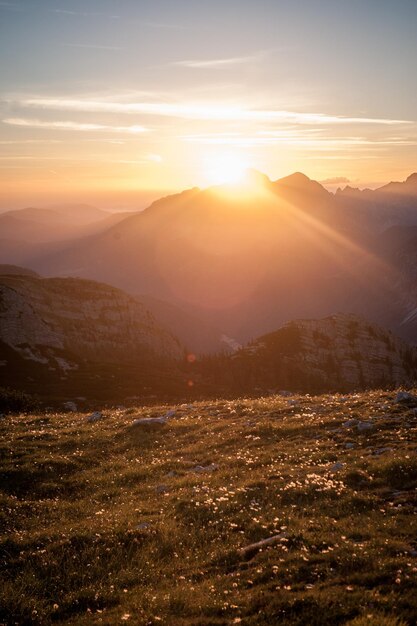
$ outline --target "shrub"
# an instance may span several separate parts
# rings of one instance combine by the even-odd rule
[[[3,387],[0,387],[0,413],[15,413],[35,411],[39,408],[39,401],[35,397],[30,395],[25,392]]]

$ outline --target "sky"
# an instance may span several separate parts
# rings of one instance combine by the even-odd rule
[[[274,180],[298,170],[332,188],[339,186],[376,186],[392,180],[403,180],[417,168],[417,0],[165,0],[0,0],[0,209],[59,201],[84,201],[120,208],[138,206],[161,194],[194,186],[203,187],[236,177],[244,167],[259,169]]]

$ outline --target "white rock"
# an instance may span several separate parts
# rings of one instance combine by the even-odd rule
[[[93,423],[100,420],[104,417],[102,412],[98,411],[96,411],[87,417],[87,421],[90,423]]]
[[[64,409],[68,411],[75,412],[78,410],[77,405],[72,401],[68,401],[64,403],[63,404]]]
[[[417,396],[413,395],[408,392],[402,391],[397,393],[396,397],[394,399],[394,403],[406,404],[413,403],[417,403]]]
[[[358,424],[358,420],[356,419],[350,419],[343,423],[342,426],[346,428],[350,428]]]
[[[162,425],[166,424],[168,418],[165,416],[161,417],[159,417],[153,418],[152,417],[146,418],[140,418],[135,420],[132,424],[132,426],[152,425]]]
[[[217,464],[213,463],[207,466],[203,466],[199,465],[194,468],[193,469],[194,472],[199,473],[212,472],[217,470],[219,466]]]

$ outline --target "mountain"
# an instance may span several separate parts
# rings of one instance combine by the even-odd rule
[[[202,363],[203,380],[212,376],[219,387],[235,393],[262,393],[266,391],[283,389],[302,392],[345,391],[383,387],[393,387],[413,384],[417,379],[417,349],[410,346],[390,332],[355,315],[338,314],[319,320],[294,320],[276,331],[260,337],[231,356],[217,359],[205,359]]]
[[[38,244],[77,239],[101,232],[113,226],[132,214],[130,213],[112,213],[87,205],[66,205],[50,208],[28,208],[4,212],[0,214],[0,235],[5,244],[19,243],[19,248],[26,248],[26,250],[13,250],[15,256],[10,260],[10,252],[0,251],[0,260],[9,260],[15,261],[20,258],[24,261],[24,255],[30,254],[41,253],[35,246]]]
[[[128,382],[137,395],[142,392],[150,371],[162,379],[160,390],[164,389],[164,375],[169,381],[175,368],[173,363],[183,356],[183,347],[173,335],[158,324],[144,305],[116,288],[91,281],[69,278],[54,278],[44,279],[26,275],[1,275],[0,280],[0,367],[3,384],[29,388],[54,397],[54,385],[61,385],[63,389],[86,390],[91,394],[102,385],[101,395],[112,387],[115,396],[115,389]]]
[[[183,310],[179,307],[171,303],[159,300],[151,296],[145,295],[140,295],[138,299],[152,314],[157,322],[177,337],[185,347],[189,353],[196,355],[224,352],[230,352],[232,339],[227,337],[217,328],[199,319],[198,316]]]
[[[373,190],[367,189],[361,190],[347,186],[343,190],[338,189],[336,193],[336,199],[342,210],[353,212],[358,223],[363,229],[381,232],[393,225],[417,225],[417,173],[413,173],[403,182],[392,182]]]
[[[0,264],[0,275],[13,275],[28,276],[40,278],[39,274],[30,269],[14,265],[6,264]]]
[[[401,322],[417,307],[415,298],[416,268],[409,261],[387,252],[383,235],[392,220],[377,199],[392,197],[383,191],[355,193],[343,192],[334,195],[299,172],[274,182],[255,171],[241,190],[223,186],[202,190],[196,188],[158,200],[142,212],[128,217],[99,234],[62,246],[54,252],[38,254],[29,266],[43,274],[73,275],[107,282],[135,294],[143,294],[172,304],[243,343],[296,318],[318,318],[340,311],[353,312],[392,329],[408,340],[415,340],[414,330]],[[417,217],[417,198],[405,208],[406,217],[395,218],[406,227]],[[395,215],[398,210],[390,206],[389,215]]]

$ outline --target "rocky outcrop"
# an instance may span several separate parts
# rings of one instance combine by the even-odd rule
[[[404,385],[411,384],[417,380],[417,350],[395,336],[390,332],[355,315],[339,314],[318,320],[298,320],[291,322],[275,332],[262,337],[238,352],[230,358],[235,374],[235,379],[250,385],[271,388],[278,387],[318,391],[326,389],[345,390]]]
[[[132,362],[158,358],[173,359],[180,357],[182,350],[178,340],[156,323],[152,315],[141,303],[118,289],[92,281],[70,278],[43,279],[18,275],[0,277],[0,341],[26,359],[45,364],[63,370],[76,367],[79,362]]]

